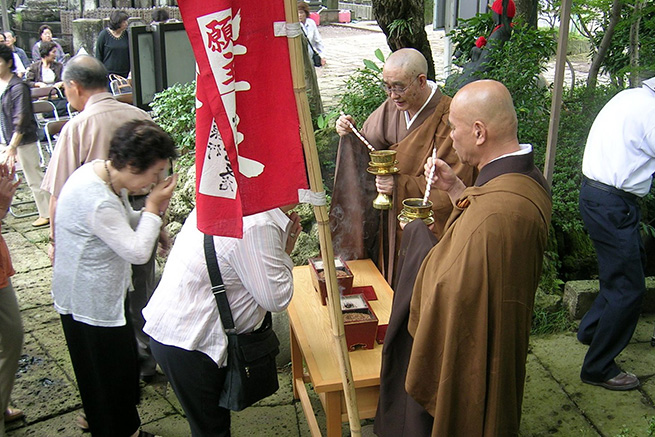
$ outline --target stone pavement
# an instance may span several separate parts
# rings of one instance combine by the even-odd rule
[[[576,341],[574,333],[533,337],[528,361],[521,436],[544,436],[554,434],[565,436],[590,436],[647,435],[648,421],[655,416],[654,352],[649,344],[655,322],[655,316],[644,316],[640,322],[632,342],[619,358],[619,364],[638,375],[643,383],[639,390],[622,393],[608,391],[580,383],[578,374],[586,348]],[[12,405],[25,411],[26,419],[9,425],[7,434],[12,437],[25,436],[82,436],[75,424],[75,417],[83,411],[58,317],[52,306],[50,294],[51,268],[46,253],[48,229],[31,229],[33,217],[18,219],[7,215],[2,230],[9,247],[17,274],[13,278],[25,327],[25,344],[15,387],[12,394]],[[281,389],[275,395],[242,412],[233,414],[232,436],[237,437],[281,436],[302,437],[310,435],[300,404],[293,400],[289,368],[284,368],[279,375]],[[373,50],[386,47],[382,33],[359,30],[334,30],[340,36],[328,37],[332,29],[321,27],[326,44],[328,63],[320,72],[320,83],[326,96],[333,95],[345,78],[360,65],[362,56],[373,60]],[[181,437],[190,435],[182,410],[164,376],[160,374],[153,383],[143,387],[142,401],[139,409],[145,430],[166,437]],[[320,426],[325,430],[325,419],[317,396],[311,395]],[[371,435],[371,420],[364,421],[363,435]],[[30,198],[24,186],[19,196]],[[348,436],[348,426],[344,423],[343,433]]]

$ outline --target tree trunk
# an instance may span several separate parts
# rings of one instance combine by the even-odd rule
[[[645,0],[638,0],[634,6],[633,19],[630,30],[629,50],[630,62],[630,74],[629,79],[630,83],[630,87],[637,87],[641,85],[641,76],[639,70],[639,32],[642,10],[642,9],[645,4]]]
[[[613,0],[610,19],[604,35],[598,48],[598,50],[592,60],[587,80],[587,87],[591,90],[595,88],[597,83],[597,77],[601,66],[609,49],[616,25],[621,17],[621,11],[623,4],[623,0]]]
[[[424,0],[372,0],[372,8],[375,19],[387,38],[387,42],[391,50],[395,51],[401,48],[415,48],[424,55],[428,63],[428,79],[435,80],[435,69],[430,46],[425,30],[424,7]]]
[[[538,21],[538,6],[539,0],[515,0],[516,7],[517,13],[516,12],[517,17],[521,17],[529,26],[536,29]]]

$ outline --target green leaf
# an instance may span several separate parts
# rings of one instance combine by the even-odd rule
[[[375,52],[375,55],[377,59],[384,63],[385,62],[385,58],[383,53],[382,53],[381,49],[377,48]]]
[[[382,71],[379,66],[372,61],[367,59],[364,59],[363,62],[366,67],[376,72],[380,72]]]

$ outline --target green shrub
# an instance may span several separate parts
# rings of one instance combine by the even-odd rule
[[[161,92],[156,94],[151,105],[154,115],[154,121],[171,136],[178,147],[180,155],[180,164],[192,165],[195,160],[195,81],[187,84],[176,84]]]

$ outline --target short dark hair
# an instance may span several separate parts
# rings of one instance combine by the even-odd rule
[[[127,13],[121,10],[115,10],[110,13],[109,20],[109,28],[112,30],[116,30],[120,28],[123,22],[128,20],[129,17]]]
[[[67,64],[63,74],[63,81],[67,83],[74,80],[78,85],[87,90],[106,89],[108,82],[108,72],[105,66],[97,58],[84,54],[80,54],[73,57]]]
[[[51,41],[46,41],[41,43],[39,47],[39,54],[41,58],[43,58],[47,56],[51,51],[57,47],[55,43]]]
[[[151,18],[152,16],[152,21],[157,22],[165,22],[170,19],[169,13],[164,9],[163,8],[159,8],[152,11]]]
[[[10,71],[14,72],[16,70],[16,66],[14,62],[13,53],[11,49],[7,46],[3,44],[0,44],[0,58],[2,58],[7,64],[11,63]]]
[[[151,120],[138,120],[126,123],[117,129],[110,143],[110,147],[108,156],[115,168],[120,170],[129,165],[141,173],[145,171],[159,160],[169,160],[178,157],[176,147],[171,137]]]
[[[45,24],[40,26],[38,32],[39,38],[40,38],[44,31],[47,29],[51,31],[51,33],[54,33],[49,25]]]

